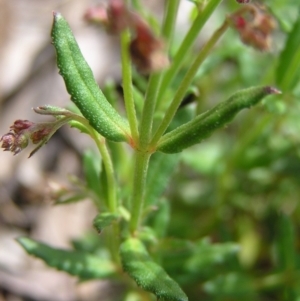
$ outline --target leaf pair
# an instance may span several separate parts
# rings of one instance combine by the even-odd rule
[[[182,301],[188,301],[187,297],[176,282],[168,276],[164,270],[150,258],[144,246],[138,239],[130,238],[125,241],[121,246],[120,253],[124,270],[136,281],[136,283],[144,289],[153,293],[161,300]],[[24,237],[17,240],[29,254],[37,257],[43,260],[50,266],[69,273],[69,274],[77,276],[82,280],[97,279],[104,279],[112,277],[116,275],[117,269],[115,265],[109,260],[81,251],[73,251],[53,248],[42,243]],[[104,221],[100,222],[102,228]]]
[[[96,130],[107,139],[117,142],[125,141],[129,142],[131,138],[129,126],[127,121],[123,119],[107,100],[99,88],[94,78],[91,70],[82,55],[76,41],[66,20],[58,13],[54,13],[54,21],[52,31],[52,38],[57,54],[57,64],[72,100],[78,107],[83,115]],[[221,103],[214,108],[198,116],[193,120],[164,135],[153,149],[167,153],[174,153],[179,152],[188,147],[200,142],[205,138],[212,134],[212,132],[228,123],[240,110],[253,106],[266,96],[270,94],[279,93],[276,89],[269,87],[256,87],[237,92],[225,102]]]

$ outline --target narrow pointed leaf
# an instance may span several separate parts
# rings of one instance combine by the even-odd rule
[[[116,271],[114,264],[108,260],[90,254],[82,251],[75,251],[53,248],[47,245],[33,240],[28,238],[23,237],[17,239],[17,240],[27,252],[29,254],[39,258],[43,260],[46,264],[59,270],[64,271],[72,275],[77,276],[82,280],[97,279],[105,279],[114,275]]]
[[[188,298],[176,282],[166,273],[162,267],[157,264],[152,260],[143,244],[138,239],[130,238],[125,241],[121,246],[120,251],[121,258],[124,270],[128,273],[131,278],[133,278],[138,285],[145,290],[155,294],[159,300],[182,301],[187,301]]]
[[[72,100],[80,110],[82,114],[99,133],[108,139],[116,142],[129,140],[130,133],[128,124],[109,103],[106,99],[95,80],[91,70],[83,56],[68,24],[61,14],[54,12],[54,20],[52,30],[52,36],[53,42],[57,55],[57,63],[60,73],[65,81],[66,87],[70,95]]]
[[[300,13],[297,20],[295,23],[293,28],[289,34],[284,48],[280,56],[279,60],[279,64],[276,71],[276,83],[283,91],[287,91],[292,89],[300,78],[300,33],[299,35],[300,27]]]
[[[117,214],[112,213],[108,212],[104,212],[97,215],[93,222],[93,224],[96,229],[100,234],[105,227],[109,226],[119,218],[119,215]]]
[[[189,122],[164,135],[160,140],[157,147],[157,150],[167,153],[174,153],[179,152],[186,148],[198,143],[212,134],[216,130],[224,126],[231,121],[238,112],[245,108],[249,108],[259,102],[267,95],[281,93],[273,87],[254,87],[252,88],[245,89],[236,93],[227,100],[219,104],[212,109],[196,117],[196,118]]]

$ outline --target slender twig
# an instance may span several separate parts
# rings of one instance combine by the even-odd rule
[[[145,99],[144,107],[143,108],[140,126],[140,139],[138,148],[143,151],[147,150],[150,141],[152,128],[153,119],[155,106],[155,101],[157,97],[157,92],[158,94],[157,88],[159,85],[161,77],[159,73],[155,73],[150,76],[149,82],[147,88]]]
[[[151,142],[151,148],[155,147],[155,146],[160,138],[164,133],[172,120],[185,94],[203,61],[204,61],[214,46],[227,29],[229,25],[227,18],[222,26],[218,29],[202,48],[198,54],[195,60],[186,74],[179,87],[175,94],[174,98],[167,111],[153,138]]]
[[[151,134],[153,118],[154,110],[155,108],[161,81],[162,77],[162,73],[151,74],[148,84],[145,98],[145,102],[143,110],[140,128],[140,148],[142,149],[146,148],[149,143]],[[174,30],[177,14],[180,0],[170,0],[166,2],[165,15],[163,23],[161,32],[168,45],[172,37]]]
[[[149,158],[150,158],[150,154],[146,152],[141,152],[137,151],[135,154],[134,181],[134,186],[131,207],[130,232],[134,234],[138,228],[143,207],[144,203],[144,198],[146,178],[147,174]]]
[[[168,45],[169,46],[171,42],[175,28],[175,24],[177,16],[180,0],[169,0],[164,3],[166,3],[165,8],[165,12],[166,12],[162,27],[162,35],[166,41]]]
[[[159,106],[163,98],[164,94],[172,81],[178,72],[183,62],[186,55],[191,48],[199,33],[205,24],[208,19],[214,11],[218,5],[223,1],[221,0],[210,0],[202,12],[198,14],[197,18],[194,21],[190,29],[181,44],[181,45],[173,59],[172,64],[168,71],[164,74],[164,78],[162,80],[161,85],[159,90],[157,102]]]
[[[132,138],[135,143],[138,139],[138,128],[137,123],[136,112],[133,98],[132,77],[131,66],[129,54],[129,47],[130,35],[128,29],[121,34],[121,48],[122,66],[122,70],[123,86],[125,106],[130,127],[131,131]]]
[[[115,181],[114,170],[112,160],[107,147],[104,137],[100,136],[90,125],[88,121],[84,118],[78,115],[79,116],[74,116],[76,121],[84,125],[95,142],[100,153],[102,158],[102,161],[104,165],[105,173],[107,180],[107,196],[108,198],[107,203],[109,211],[116,214],[118,207],[117,200],[116,179]],[[110,249],[111,255],[113,259],[116,264],[120,264],[120,260],[118,252],[119,252],[119,241],[120,237],[119,232],[119,227],[117,224],[113,224],[107,235],[108,243]]]
[[[150,76],[146,92],[144,106],[143,108],[140,126],[140,136],[138,148],[135,152],[134,182],[131,209],[131,214],[130,227],[131,233],[134,233],[138,228],[144,204],[144,198],[146,178],[148,169],[148,164],[151,154],[148,149],[149,144],[151,137],[154,112],[155,107],[161,80],[161,73],[155,73]],[[171,40],[173,33],[180,0],[168,0],[166,5],[164,21],[162,27],[162,34],[168,43]]]
[[[74,115],[76,116],[73,116],[73,120],[75,120],[83,125],[88,131],[90,135],[93,139],[94,140],[101,155],[105,170],[107,180],[108,202],[107,202],[109,210],[113,213],[117,212],[116,190],[116,185],[113,166],[111,157],[108,150],[105,142],[105,138],[99,135],[90,125],[88,121],[84,118],[78,115]]]

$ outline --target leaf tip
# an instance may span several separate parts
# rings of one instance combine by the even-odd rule
[[[276,88],[271,86],[266,86],[265,89],[266,93],[269,94],[282,94],[282,92]]]
[[[26,237],[22,236],[21,237],[17,237],[15,240],[27,251],[30,246],[32,245],[32,241]]]
[[[53,16],[55,20],[56,20],[62,17],[61,13],[57,12],[58,11],[53,11]]]

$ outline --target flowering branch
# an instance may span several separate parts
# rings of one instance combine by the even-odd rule
[[[54,116],[57,120],[53,122],[35,123],[28,120],[22,120],[20,119],[16,120],[12,126],[10,126],[10,131],[2,136],[0,140],[2,143],[1,147],[5,151],[9,151],[16,155],[20,153],[24,149],[27,147],[30,141],[34,144],[37,144],[37,147],[30,153],[29,157],[36,153],[43,145],[45,145],[55,132],[61,127],[67,123],[73,120],[78,120],[79,115],[73,113],[69,111],[64,109],[51,106],[44,106],[33,109],[36,113],[44,115],[50,115]]]

